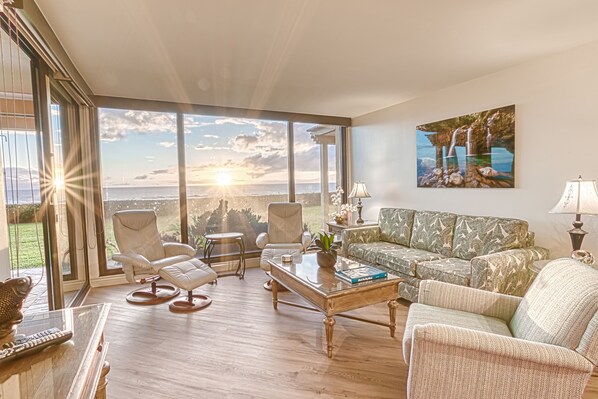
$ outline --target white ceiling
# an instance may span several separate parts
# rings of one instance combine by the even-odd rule
[[[306,113],[354,117],[530,60],[598,40],[598,1],[591,0],[196,0],[35,0],[76,66],[95,94],[101,95]]]

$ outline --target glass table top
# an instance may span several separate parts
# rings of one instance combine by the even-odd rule
[[[80,377],[85,374],[90,367],[98,345],[101,341],[104,326],[110,306],[109,304],[98,304],[47,312],[43,312],[25,315],[23,322],[17,326],[17,334],[30,335],[54,327],[64,330],[70,330],[74,333],[71,339],[62,344],[48,347],[41,352],[6,363],[0,366],[0,397],[15,398],[33,398],[56,399],[79,397],[84,387],[84,382]]]
[[[402,280],[400,278],[389,273],[386,278],[379,279],[358,283],[352,284],[335,276],[335,271],[339,269],[346,269],[358,267],[364,265],[359,262],[338,256],[335,268],[323,268],[318,266],[316,253],[310,253],[306,254],[299,254],[293,255],[291,262],[282,262],[280,257],[272,259],[273,266],[282,270],[325,295],[330,295],[347,291],[360,289],[363,287],[396,284]]]

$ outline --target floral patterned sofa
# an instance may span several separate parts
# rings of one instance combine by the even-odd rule
[[[434,280],[506,294],[523,296],[534,277],[528,266],[536,260],[549,259],[548,249],[534,246],[534,234],[528,230],[528,223],[522,220],[505,218],[458,215],[451,213],[394,208],[382,208],[380,212],[378,226],[345,229],[342,233],[342,255],[367,263],[388,271],[404,279],[399,288],[401,297],[413,302],[417,301],[420,280]]]

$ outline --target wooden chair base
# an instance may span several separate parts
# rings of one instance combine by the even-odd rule
[[[268,291],[272,291],[272,280],[269,280],[263,284],[263,288]],[[278,292],[284,292],[289,290],[285,287],[279,284],[278,288]]]
[[[176,313],[182,313],[196,311],[200,310],[208,306],[212,303],[212,299],[205,295],[197,294],[193,295],[190,291],[185,299],[178,298],[170,302],[169,306],[169,310]]]
[[[127,302],[138,305],[151,305],[163,303],[177,297],[180,293],[180,289],[171,285],[163,284],[157,285],[153,283],[151,288],[140,288],[129,293],[126,298]]]

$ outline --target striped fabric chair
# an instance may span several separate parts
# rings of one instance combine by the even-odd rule
[[[580,399],[594,367],[598,362],[598,270],[572,259],[560,259],[551,262],[541,271],[523,298],[494,293],[430,280],[420,282],[419,302],[410,306],[403,341],[403,353],[405,361],[409,366],[407,393],[409,399],[429,398],[460,399],[471,398]]]

